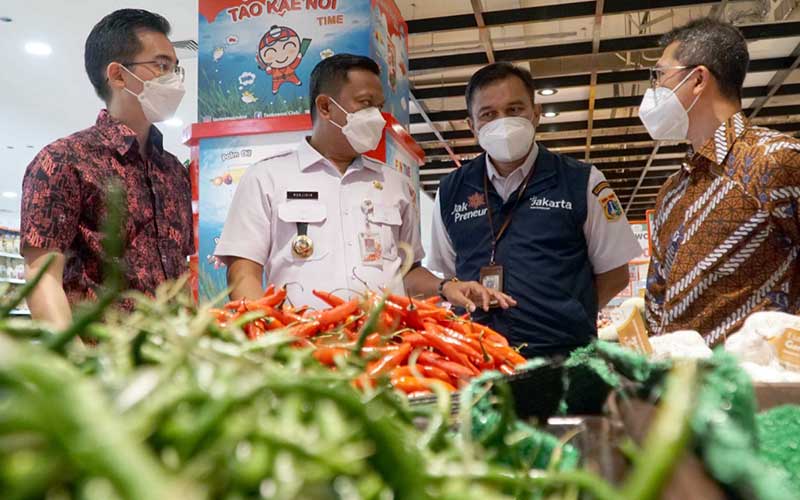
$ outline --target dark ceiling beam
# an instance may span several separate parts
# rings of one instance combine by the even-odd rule
[[[524,61],[581,55],[588,55],[592,53],[592,42],[575,42],[573,43],[535,46],[513,49],[495,50],[495,56],[498,61]],[[471,52],[440,56],[434,56],[409,59],[409,70],[414,71],[486,64],[487,60],[486,52]],[[800,21],[793,22],[771,23],[743,26],[739,27],[745,38],[751,41],[765,39],[791,37],[800,35]],[[626,37],[600,40],[599,53],[614,52],[621,52],[652,49],[657,49],[660,35],[639,35]]]
[[[572,75],[537,78],[533,79],[537,89],[548,88],[560,89],[564,88],[586,86],[590,85],[590,74]],[[625,70],[611,71],[598,73],[598,85],[602,85],[618,83],[645,82],[650,78],[647,70],[635,69],[637,70]],[[414,94],[419,99],[431,99],[447,97],[464,97],[467,85],[447,85],[412,89]],[[755,60],[751,61],[748,69],[749,73],[763,72],[783,70],[790,68],[795,59],[791,57],[781,57]]]
[[[483,12],[483,18],[486,26],[495,26],[537,22],[549,22],[561,20],[595,16],[595,2],[579,2]],[[478,24],[473,14],[458,15],[407,20],[409,35],[441,31],[477,28]],[[709,1],[669,0],[632,2],[628,0],[612,0],[604,3],[603,14],[615,14],[648,10],[707,4],[717,2]]]

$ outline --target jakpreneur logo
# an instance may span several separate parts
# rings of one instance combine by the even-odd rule
[[[481,193],[475,193],[469,196],[467,202],[460,203],[455,205],[451,214],[454,218],[454,222],[458,222],[484,216],[487,212],[485,196]]]

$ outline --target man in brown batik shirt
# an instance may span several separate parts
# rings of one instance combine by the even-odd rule
[[[703,18],[667,34],[662,41],[665,51],[652,73],[652,88],[644,98],[639,114],[654,139],[673,140],[683,133],[693,145],[681,170],[666,181],[657,198],[652,252],[647,289],[647,316],[649,329],[654,335],[687,329],[700,331],[709,346],[717,346],[738,329],[751,313],[762,310],[776,310],[795,313],[800,309],[800,224],[798,220],[798,199],[800,195],[800,141],[776,131],[754,126],[741,108],[741,92],[749,61],[746,40],[734,26]]]

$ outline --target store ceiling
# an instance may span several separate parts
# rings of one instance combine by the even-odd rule
[[[440,178],[455,167],[447,148],[461,161],[474,157],[480,151],[465,122],[464,86],[472,73],[491,60],[509,60],[532,71],[540,89],[556,89],[556,95],[536,97],[546,111],[558,115],[541,119],[537,139],[548,148],[583,159],[587,158],[605,172],[633,219],[642,218],[664,180],[677,170],[686,146],[664,143],[656,152],[635,111],[648,82],[646,68],[658,59],[657,36],[689,20],[715,12],[740,25],[750,41],[752,64],[746,83],[744,106],[751,110],[763,106],[756,121],[794,134],[800,131],[800,72],[783,75],[800,53],[800,0],[697,2],[666,0],[643,2],[611,0],[573,2],[501,0],[396,0],[410,28],[410,67],[413,92],[423,110],[447,143],[440,143],[416,106],[412,106],[411,132],[427,151],[427,162],[420,172],[424,190],[434,194]],[[0,214],[18,210],[19,199],[2,197],[2,193],[18,192],[25,166],[43,145],[90,124],[101,105],[89,86],[82,65],[83,42],[92,25],[113,8],[138,7],[160,12],[172,22],[174,40],[197,39],[197,0],[112,2],[101,0],[78,2],[6,0],[0,4],[0,16],[12,17],[12,23],[0,23],[0,62],[5,72],[0,85]],[[187,70],[187,97],[178,113],[185,124],[196,120],[196,60],[190,52],[180,53]],[[48,42],[54,49],[49,57],[33,57],[24,51],[24,43],[33,40]],[[180,127],[165,130],[167,148],[186,159],[188,150],[180,144]]]
[[[420,174],[424,190],[434,195],[440,178],[456,167],[450,152],[461,162],[472,158],[481,151],[466,124],[464,87],[470,75],[489,61],[508,61],[531,70],[540,89],[556,89],[555,95],[537,97],[548,117],[543,118],[537,132],[538,141],[551,149],[595,164],[603,171],[618,194],[631,219],[643,219],[645,210],[652,207],[662,182],[678,169],[686,150],[686,144],[666,143],[656,149],[637,117],[637,107],[647,86],[647,67],[652,66],[661,54],[657,46],[659,35],[694,18],[715,14],[740,26],[749,42],[752,64],[745,85],[744,106],[757,122],[794,134],[800,131],[800,72],[791,71],[800,52],[800,0],[690,2],[681,0],[570,2],[483,0],[451,0],[444,2],[398,1],[409,27],[412,91],[428,118],[447,143],[447,147],[437,139],[422,113],[411,114],[411,132],[426,151],[427,161]]]

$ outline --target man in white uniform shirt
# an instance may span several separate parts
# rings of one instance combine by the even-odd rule
[[[261,297],[263,275],[266,271],[267,282],[280,286],[295,283],[287,288],[292,303],[324,306],[312,293],[312,289],[339,290],[342,297],[369,288],[376,291],[395,282],[393,292],[420,295],[440,294],[456,305],[474,309],[477,305],[488,309],[490,301],[498,301],[507,307],[515,302],[498,291],[489,291],[476,282],[442,281],[419,265],[423,257],[413,185],[406,176],[362,155],[379,145],[385,123],[380,111],[384,101],[377,63],[368,58],[346,54],[340,54],[321,61],[311,74],[310,98],[313,127],[312,136],[294,148],[253,165],[242,178],[234,198],[215,254],[226,262],[232,299]],[[394,279],[406,258],[411,258],[414,264],[402,281]],[[412,255],[406,256],[399,245],[402,241],[410,246]]]

